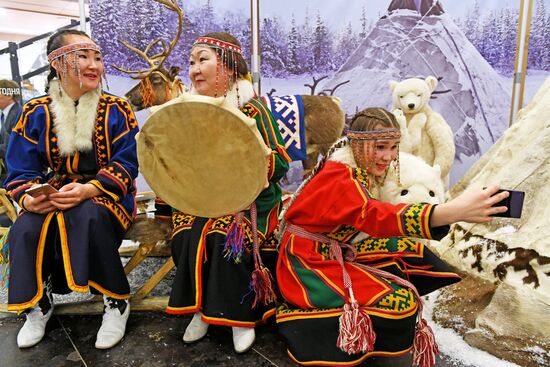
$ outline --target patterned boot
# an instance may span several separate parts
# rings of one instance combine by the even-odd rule
[[[17,336],[17,343],[19,348],[29,348],[39,343],[42,339],[45,333],[46,324],[53,313],[53,308],[52,288],[51,277],[48,277],[48,280],[43,283],[43,295],[36,306],[25,311],[26,315],[26,320],[23,326],[20,330]]]
[[[104,301],[104,312],[101,326],[97,334],[97,338],[94,346],[98,349],[108,349],[116,345],[123,337],[125,333],[126,324],[130,313],[130,306],[128,300],[120,300],[111,298],[104,295],[103,297]]]

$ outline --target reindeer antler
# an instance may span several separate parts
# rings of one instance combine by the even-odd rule
[[[158,38],[153,41],[142,51],[131,45],[126,40],[122,40],[123,45],[143,58],[148,62],[150,66],[148,69],[136,70],[130,70],[111,64],[114,68],[124,73],[129,74],[132,79],[145,79],[154,72],[159,70],[176,45],[182,33],[183,15],[183,11],[177,3],[177,0],[153,0],[165,6],[168,9],[176,12],[178,16],[178,27],[176,35],[169,45],[162,39]],[[148,54],[155,45],[160,45],[162,49],[159,53],[148,57]]]

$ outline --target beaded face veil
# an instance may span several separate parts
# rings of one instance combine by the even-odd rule
[[[92,42],[88,43],[75,43],[63,46],[60,47],[48,54],[48,61],[50,65],[56,60],[58,60],[58,77],[62,80],[65,87],[67,87],[68,73],[71,68],[77,76],[80,82],[80,88],[82,88],[82,82],[79,64],[79,58],[76,51],[85,50],[91,50],[101,54],[100,46]],[[104,73],[101,77],[106,80]]]
[[[214,98],[222,95],[227,97],[228,87],[231,83],[235,83],[238,105],[240,106],[239,86],[236,82],[238,79],[238,55],[242,55],[241,47],[232,43],[211,37],[200,37],[194,42],[193,47],[207,47],[215,50],[217,62],[216,71],[215,91]]]
[[[372,130],[368,129],[362,130],[351,130],[347,132],[347,137],[351,146],[355,162],[361,168],[372,172],[376,163],[375,161],[376,153],[376,142],[381,140],[396,139],[400,139],[401,133],[394,118],[386,111],[382,109],[368,109],[361,112],[356,116],[364,117],[372,122],[372,126],[388,126],[388,129],[382,129]],[[394,162],[399,178],[399,150],[397,156]]]

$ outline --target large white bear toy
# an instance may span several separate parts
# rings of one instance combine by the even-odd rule
[[[426,79],[412,78],[401,81],[390,81],[390,87],[393,97],[393,111],[401,127],[402,135],[400,149],[405,152],[410,153],[423,159],[431,166],[439,165],[441,171],[441,176],[447,184],[455,153],[454,135],[450,127],[439,113],[433,111],[428,104],[431,95],[437,84],[437,79],[430,75]]]
[[[440,169],[437,165],[433,167],[429,165],[420,158],[404,152],[400,152],[399,157],[399,170],[400,184],[398,184],[397,173],[395,167],[391,165],[383,185],[379,185],[378,198],[382,201],[389,202],[393,204],[402,203],[408,203],[410,204],[424,202],[432,204],[439,204],[444,202],[444,196],[445,192],[444,185],[440,175]]]

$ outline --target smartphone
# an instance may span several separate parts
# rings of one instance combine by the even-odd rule
[[[37,185],[26,190],[25,192],[31,196],[33,197],[37,197],[41,195],[44,195],[49,196],[50,194],[58,192],[58,190],[54,188],[54,187],[47,183]]]
[[[498,190],[497,194],[498,193],[505,191],[509,192],[509,196],[501,201],[493,205],[496,206],[505,206],[509,209],[505,212],[492,215],[498,217],[517,218],[521,218],[522,211],[525,193],[521,191],[509,190],[503,190]]]

